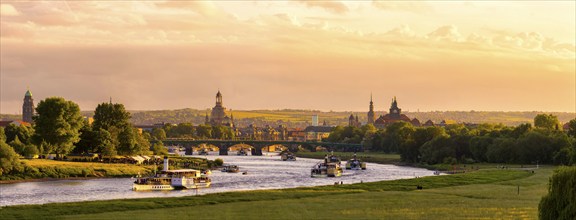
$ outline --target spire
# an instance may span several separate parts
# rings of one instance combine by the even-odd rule
[[[32,97],[32,93],[31,93],[29,88],[27,85],[27,90],[25,94],[25,97]]]
[[[216,95],[216,106],[222,106],[222,95],[219,89]]]
[[[112,104],[112,97],[110,95],[110,98],[109,103]]]

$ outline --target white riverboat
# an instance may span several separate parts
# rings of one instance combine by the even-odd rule
[[[164,159],[164,169],[160,172],[154,175],[149,177],[137,178],[133,185],[133,190],[138,191],[163,190],[186,189],[191,189],[206,188],[210,187],[211,180],[206,174],[199,170],[190,169],[168,170],[168,159],[166,156]]]
[[[342,175],[343,171],[340,165],[341,165],[340,159],[332,154],[330,156],[326,155],[323,162],[317,163],[311,170],[311,177],[338,177]]]
[[[345,166],[347,170],[366,170],[366,163],[358,159],[357,158],[355,153],[353,157],[353,158],[347,161],[346,166]]]

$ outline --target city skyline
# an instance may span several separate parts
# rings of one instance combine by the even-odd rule
[[[60,96],[78,103],[83,111],[89,111],[110,98],[131,110],[192,109],[207,109],[213,106],[213,95],[219,88],[226,97],[226,107],[239,110],[266,109],[306,109],[326,111],[367,111],[372,92],[375,111],[385,111],[395,95],[405,111],[527,111],[576,112],[575,1],[538,2],[489,2],[467,1],[463,2],[325,1],[250,2],[166,1],[126,2],[3,1],[0,8],[2,24],[1,41],[0,114],[21,113],[23,97],[28,85],[36,102],[52,96]]]

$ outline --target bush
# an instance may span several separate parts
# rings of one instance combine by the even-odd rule
[[[571,167],[562,167],[556,170],[550,179],[548,194],[541,199],[539,206],[539,218],[545,220],[560,220],[564,219],[569,220],[576,219],[576,165]]]
[[[215,165],[218,166],[222,166],[224,162],[221,158],[216,158],[214,161]]]

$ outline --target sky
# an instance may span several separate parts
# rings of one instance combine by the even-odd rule
[[[242,110],[261,109],[304,109],[328,111],[367,111],[371,93],[376,111],[388,111],[392,97],[397,97],[399,106],[405,111],[543,111],[576,112],[576,1],[213,1],[21,1],[1,0],[0,5],[0,114],[21,114],[25,91],[30,88],[36,103],[48,97],[58,96],[78,103],[83,111],[91,111],[100,103],[111,100],[125,105],[128,110],[203,109],[214,107],[216,91],[221,90],[225,108]]]

